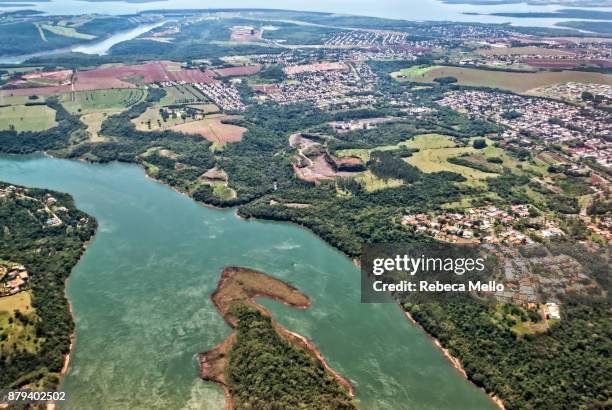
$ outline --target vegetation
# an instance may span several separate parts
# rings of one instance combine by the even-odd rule
[[[64,356],[68,353],[73,325],[64,291],[64,283],[83,251],[85,244],[94,234],[96,222],[75,208],[72,198],[65,194],[39,189],[28,189],[27,194],[32,200],[10,194],[6,199],[0,199],[0,218],[3,228],[0,244],[0,259],[13,261],[25,266],[30,274],[31,305],[33,312],[18,308],[19,313],[9,312],[15,322],[20,322],[23,329],[30,328],[30,339],[25,338],[11,345],[2,344],[0,367],[0,387],[13,388],[28,386],[48,390],[56,389],[59,380],[58,376],[64,362]],[[51,195],[69,211],[62,213],[63,224],[59,226],[46,226],[46,213],[37,212],[47,195]],[[0,183],[0,189],[6,189],[8,184]],[[0,335],[10,330],[3,326]],[[6,306],[0,302],[0,309]],[[31,349],[33,343],[37,348]]]
[[[501,307],[507,312],[500,317],[500,306],[486,303],[404,305],[413,317],[454,356],[460,360],[470,380],[488,392],[493,392],[502,399],[507,409],[541,408],[604,408],[609,404],[610,388],[607,375],[612,371],[612,364],[609,359],[610,341],[612,337],[612,320],[609,313],[611,307],[608,298],[569,296],[562,301],[562,320],[550,324],[550,330],[533,332],[519,324],[534,322],[529,326],[534,326],[538,320],[536,315],[517,311],[516,307]],[[611,274],[610,265],[603,256],[590,252],[581,246],[564,242],[554,242],[548,245],[554,254],[563,253],[571,256],[588,269],[605,290],[609,290]]]
[[[294,346],[280,336],[274,328],[271,319],[258,311],[245,305],[236,305],[232,314],[237,318],[237,331],[236,340],[230,352],[229,373],[229,387],[234,403],[234,409],[298,409],[305,408],[330,409],[354,409],[351,399],[335,379],[329,374],[318,360],[301,348]]]
[[[0,107],[0,130],[27,131],[42,131],[50,128],[56,125],[55,118],[55,112],[50,107],[43,105],[11,105],[13,106]]]

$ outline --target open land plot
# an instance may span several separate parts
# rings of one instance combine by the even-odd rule
[[[10,296],[0,297],[0,312],[6,312],[11,313],[15,310],[18,310],[23,313],[28,313],[33,311],[31,303],[31,296],[30,292],[20,292]]]
[[[519,93],[525,93],[535,88],[558,83],[573,82],[589,84],[592,83],[612,85],[612,75],[593,72],[569,71],[543,71],[531,73],[497,71],[489,70],[483,70],[471,68],[441,66],[428,70],[423,74],[408,76],[399,79],[404,80],[429,83],[440,77],[447,77],[451,76],[457,78],[458,84],[472,86],[499,88],[508,90]]]
[[[24,84],[29,87],[59,86],[61,85],[70,84],[73,72],[72,70],[59,70],[57,71],[36,72],[24,74],[17,83]]]
[[[137,129],[141,131],[150,131],[167,129],[175,125],[184,123],[188,121],[194,121],[191,119],[184,119],[180,116],[176,116],[170,115],[165,118],[162,116],[160,111],[161,107],[156,105],[157,106],[148,107],[145,112],[136,118],[132,119],[132,123],[134,123]]]
[[[195,135],[200,135],[219,146],[222,146],[228,143],[241,141],[246,129],[242,127],[231,124],[227,124],[222,121],[239,118],[222,114],[214,114],[203,119],[182,124],[176,125],[170,128],[174,131]]]
[[[368,149],[345,149],[337,151],[336,154],[339,157],[356,157],[361,159],[364,163],[369,161],[372,152],[379,151],[395,151],[400,149],[403,147],[408,147],[408,141],[404,141],[399,143],[395,145],[391,145],[379,146],[374,148]]]
[[[40,26],[41,28],[50,32],[54,34],[66,37],[81,39],[86,40],[91,40],[96,38],[96,35],[87,34],[78,32],[75,28],[57,25],[41,24]]]
[[[336,155],[340,157],[359,157],[364,163],[369,161],[371,153],[377,151],[393,151],[400,150],[402,147],[420,149],[429,149],[436,148],[455,147],[456,145],[448,136],[437,134],[420,134],[411,139],[399,143],[395,145],[386,145],[368,149],[345,149],[337,151]]]
[[[160,101],[160,105],[166,106],[170,105],[192,103],[202,102],[200,101],[206,100],[206,98],[200,91],[189,85],[186,84],[184,85],[168,87],[163,87],[166,93],[166,94]]]
[[[408,143],[408,147],[420,149],[411,156],[405,160],[409,163],[415,166],[425,173],[430,173],[444,171],[454,172],[463,176],[467,179],[466,184],[478,185],[480,181],[490,177],[494,177],[499,174],[484,172],[468,167],[458,165],[448,162],[449,158],[456,157],[466,153],[471,154],[479,151],[470,146],[462,147],[448,146],[452,141],[449,137],[445,137],[446,141],[438,134],[419,135],[413,140]]]
[[[109,110],[120,110],[125,109],[143,100],[147,92],[141,89],[107,89],[103,90],[85,91],[62,94],[59,100],[67,110],[72,113],[90,113]]]
[[[533,46],[525,46],[521,47],[492,47],[475,50],[478,54],[488,56],[500,56],[523,55],[559,56],[571,56],[576,54],[572,52],[565,50],[556,49]]]
[[[217,181],[209,183],[213,189],[213,194],[217,197],[221,199],[228,200],[236,198],[237,196],[236,192],[232,188],[228,187],[226,182]]]
[[[30,292],[20,292],[13,295],[0,298],[0,328],[4,337],[0,341],[0,354],[4,357],[9,357],[17,350],[24,350],[28,352],[33,353],[37,351],[43,341],[36,337],[35,327],[31,324],[25,324],[20,320],[16,320],[14,312],[18,310],[21,314],[26,315],[35,320],[32,316],[36,314],[31,302],[31,296]]]
[[[182,68],[179,63],[163,61],[156,61],[143,64],[127,65],[108,65],[89,70],[79,71],[74,75],[73,83],[56,86],[25,88],[3,89],[0,93],[6,96],[15,95],[47,95],[75,91],[85,91],[115,88],[136,88],[140,85],[167,82],[190,83],[211,83],[217,81],[213,78],[217,75],[209,70],[190,69]]]
[[[401,187],[403,184],[403,180],[390,178],[388,179],[384,179],[380,178],[373,174],[369,171],[367,171],[354,178],[367,192],[372,192],[384,189]]]
[[[439,68],[441,66],[437,66],[414,66],[394,72],[390,74],[393,78],[399,79],[406,78],[412,80],[416,78],[424,78],[426,74],[432,70]]]
[[[231,76],[248,76],[256,74],[260,71],[262,65],[256,64],[254,65],[240,66],[223,68],[214,70],[214,73],[222,77]]]
[[[0,106],[15,105],[23,105],[29,102],[44,102],[46,98],[40,97],[35,99],[31,99],[27,96],[6,96],[0,92]]]
[[[190,104],[188,107],[196,109],[200,111],[205,114],[208,114],[217,113],[220,111],[218,106],[214,105],[216,104],[208,103],[210,104]]]
[[[0,130],[8,130],[12,126],[18,131],[42,131],[50,128],[56,125],[55,116],[55,111],[44,105],[29,106],[21,105],[14,105],[16,106],[0,107]]]
[[[89,134],[89,140],[92,142],[100,142],[108,140],[99,134],[103,121],[107,119],[110,116],[121,112],[121,110],[105,110],[107,111],[95,112],[83,115],[79,119],[87,126],[87,130]]]

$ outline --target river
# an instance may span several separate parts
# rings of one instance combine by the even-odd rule
[[[70,398],[61,408],[74,409],[222,409],[224,400],[220,388],[199,379],[195,355],[213,347],[227,336],[230,330],[209,300],[222,269],[229,265],[239,265],[264,271],[293,284],[312,298],[312,308],[305,310],[295,310],[270,300],[263,302],[283,325],[310,338],[316,343],[331,365],[354,384],[360,407],[364,409],[495,409],[488,397],[459,374],[423,332],[408,322],[397,304],[361,304],[359,271],[349,259],[306,230],[291,224],[241,220],[234,211],[207,208],[163,185],[147,178],[138,166],[115,163],[100,165],[33,155],[29,156],[0,156],[0,180],[22,185],[47,188],[71,193],[80,209],[96,217],[99,223],[97,235],[72,273],[68,285],[68,293],[76,318],[76,341],[69,369],[61,387]]]
[[[144,24],[129,30],[116,33],[101,41],[96,41],[65,48],[43,51],[35,53],[10,56],[0,57],[0,64],[19,64],[31,58],[47,56],[64,53],[72,52],[80,52],[86,54],[94,54],[103,55],[108,53],[112,46],[121,42],[133,39],[157,27],[162,25],[166,22],[159,22],[154,24]]]

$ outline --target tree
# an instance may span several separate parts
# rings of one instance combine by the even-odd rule
[[[480,139],[475,139],[473,142],[473,147],[476,149],[484,149],[487,145],[486,141],[484,139],[478,138]]]

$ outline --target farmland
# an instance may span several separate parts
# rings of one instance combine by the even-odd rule
[[[41,105],[32,106],[18,105],[12,106],[0,107],[0,130],[6,130],[13,126],[16,131],[42,131],[50,128],[56,125],[55,116],[55,111],[47,106]]]
[[[559,71],[551,72],[543,71],[531,73],[498,71],[446,66],[431,66],[414,69],[402,70],[391,75],[401,81],[411,81],[429,83],[440,77],[454,77],[458,80],[457,84],[463,85],[506,89],[518,93],[525,93],[535,88],[558,83],[572,82],[585,83],[595,83],[612,85],[612,75],[593,72],[567,71]]]
[[[166,91],[166,95],[160,100],[160,105],[169,105],[191,103],[196,103],[207,99],[201,92],[189,85],[177,85],[179,86],[166,87],[162,88]]]
[[[72,113],[91,113],[106,110],[121,110],[129,107],[141,101],[145,95],[145,91],[141,89],[110,89],[106,90],[85,91],[62,94],[59,100],[67,110]]]

